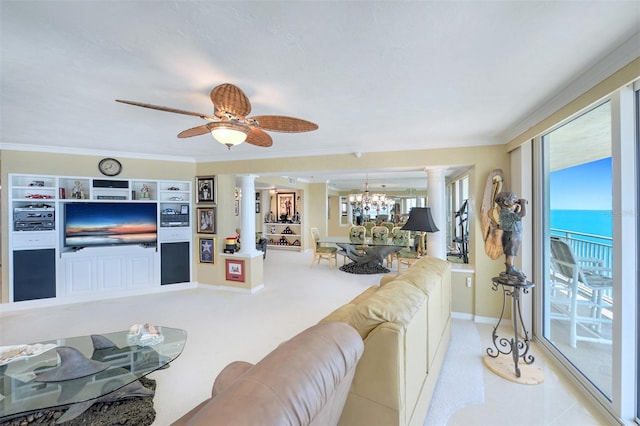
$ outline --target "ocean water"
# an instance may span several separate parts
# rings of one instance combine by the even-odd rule
[[[565,230],[609,237],[612,237],[612,210],[551,210],[550,215],[550,222],[551,228]]]

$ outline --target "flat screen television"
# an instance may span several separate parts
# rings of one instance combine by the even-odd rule
[[[132,203],[86,202],[84,203],[66,203],[64,210],[64,246],[78,248],[97,246],[128,245],[135,244],[152,245],[157,242],[157,203]]]

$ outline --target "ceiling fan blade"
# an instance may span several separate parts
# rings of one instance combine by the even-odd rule
[[[260,128],[273,131],[294,133],[295,132],[303,132],[312,131],[318,129],[318,125],[312,122],[305,120],[286,116],[268,115],[264,115],[260,116],[254,116],[249,118],[257,121]]]
[[[246,138],[246,142],[250,144],[262,147],[268,147],[272,146],[273,142],[271,137],[265,132],[260,129],[255,127],[251,127],[252,131]]]
[[[210,97],[217,111],[228,112],[236,116],[236,118],[241,119],[247,116],[251,110],[251,105],[249,100],[242,90],[236,86],[228,83],[215,86],[210,93]]]
[[[181,114],[194,116],[199,117],[203,119],[214,120],[219,120],[215,117],[200,113],[183,110],[168,107],[149,104],[131,101],[115,99],[117,103],[118,102],[141,107],[163,111],[168,112]]]
[[[208,125],[203,125],[192,128],[183,131],[178,134],[178,138],[186,138],[205,134],[210,132]]]

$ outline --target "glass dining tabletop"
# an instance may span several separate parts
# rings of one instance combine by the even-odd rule
[[[181,354],[186,342],[187,334],[184,330],[161,326],[156,326],[157,334],[155,339],[148,340],[133,336],[128,330],[101,334],[96,338],[89,335],[65,338],[42,342],[27,346],[39,349],[43,352],[7,361],[0,367],[0,422],[7,416],[87,401],[103,396],[135,381],[158,369],[165,367]],[[80,357],[80,363],[86,362],[96,366],[99,371],[67,380],[61,379],[57,373],[65,369],[62,362],[64,351],[70,351]],[[9,350],[13,347],[4,347],[0,349]],[[66,364],[78,364],[75,358],[72,363]]]
[[[395,246],[403,248],[407,246],[399,246],[393,243],[393,239],[389,238],[384,242],[378,241],[374,243],[371,237],[367,237],[364,242],[352,242],[348,236],[326,236],[319,238],[318,242],[326,244],[345,244],[352,245],[383,246]]]

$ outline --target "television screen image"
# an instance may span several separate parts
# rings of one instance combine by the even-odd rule
[[[64,247],[82,247],[129,244],[155,244],[157,240],[157,207],[155,203],[66,203],[64,211]]]

